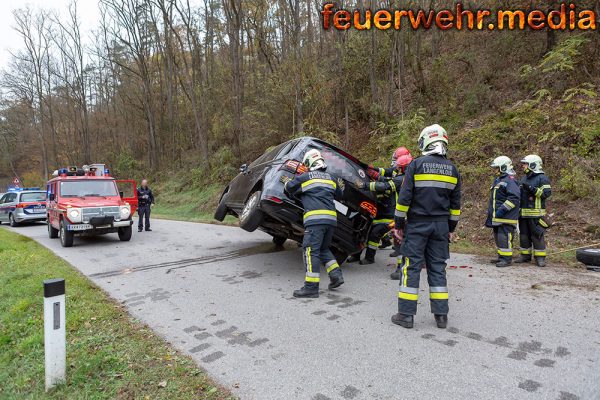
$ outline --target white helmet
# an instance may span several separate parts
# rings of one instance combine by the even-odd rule
[[[448,143],[448,136],[446,130],[438,124],[434,124],[427,127],[423,129],[419,137],[418,141],[418,145],[421,152],[425,152],[431,144],[438,142],[443,142],[447,147]]]
[[[326,165],[320,151],[315,149],[310,149],[304,156],[303,160],[303,164],[310,170],[314,170],[319,169],[326,168]]]
[[[493,168],[498,168],[501,173],[506,173],[510,174],[515,172],[513,168],[511,159],[508,157],[503,155],[498,157],[494,159],[490,166]]]
[[[523,158],[520,162],[523,164],[527,164],[528,168],[528,172],[530,171],[536,173],[541,173],[543,172],[542,167],[543,163],[541,157],[537,155],[533,154],[531,154]]]

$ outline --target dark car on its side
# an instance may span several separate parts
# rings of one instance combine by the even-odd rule
[[[273,236],[273,241],[280,246],[288,239],[301,242],[304,233],[303,220],[303,209],[300,201],[290,197],[284,192],[283,183],[279,180],[282,175],[293,177],[305,153],[312,149],[318,149],[322,154],[327,164],[327,171],[337,178],[342,178],[344,182],[343,199],[336,203],[338,219],[338,225],[333,239],[332,250],[340,264],[349,255],[363,248],[371,224],[376,213],[376,199],[370,192],[357,189],[356,184],[360,182],[368,184],[369,178],[365,171],[367,166],[351,155],[331,144],[313,137],[304,137],[291,140],[269,149],[261,156],[249,165],[242,165],[239,173],[225,188],[214,216],[217,220],[222,221],[228,214],[238,217],[241,228],[248,231],[259,229]]]

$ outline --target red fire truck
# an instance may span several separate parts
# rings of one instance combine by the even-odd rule
[[[109,175],[109,171],[104,164],[85,165],[81,168],[73,167],[64,168],[54,172],[54,178],[48,181],[46,206],[48,234],[50,238],[60,238],[62,247],[72,247],[75,235],[85,235],[90,236],[111,233],[118,233],[120,241],[130,241],[132,234],[132,216],[136,211],[138,202],[136,192],[136,183],[132,180],[117,180]]]

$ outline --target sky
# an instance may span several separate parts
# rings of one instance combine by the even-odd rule
[[[68,5],[73,0],[0,0],[0,70],[7,68],[10,57],[10,51],[14,52],[24,46],[21,37],[14,30],[15,23],[13,13],[15,9],[30,7],[35,10],[40,8],[56,10],[62,16],[66,19],[68,18]],[[84,44],[89,42],[91,29],[97,28],[100,18],[100,14],[97,0],[78,0],[77,5],[79,17],[81,21],[81,25],[82,37]]]

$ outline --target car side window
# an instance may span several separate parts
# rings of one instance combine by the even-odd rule
[[[5,201],[8,195],[6,194],[4,195],[0,198],[0,204],[1,204],[5,203]]]

